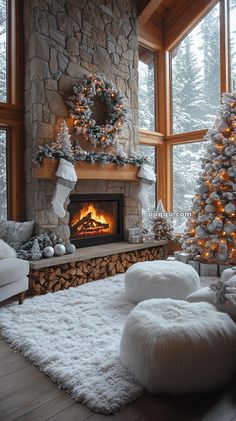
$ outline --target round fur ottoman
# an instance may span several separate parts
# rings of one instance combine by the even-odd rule
[[[125,275],[125,285],[127,298],[132,302],[137,303],[141,301],[153,298],[162,298],[185,299],[190,294],[200,288],[200,283],[199,276],[192,266],[176,261],[157,260],[159,261],[150,261],[138,263],[135,264],[128,269]]]
[[[152,299],[138,304],[130,314],[126,322],[121,340],[120,351],[120,358],[123,365],[127,367],[137,381],[152,393],[183,393],[204,391],[227,383],[233,375],[236,368],[236,325],[227,314],[219,312],[210,304],[201,302],[197,303],[167,299]]]

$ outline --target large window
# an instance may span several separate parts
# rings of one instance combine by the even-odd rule
[[[8,8],[7,1],[5,0],[0,0],[0,102],[6,102],[7,98],[7,12]]]
[[[230,0],[230,20],[229,24],[230,28],[230,61],[231,81],[231,90],[234,91],[236,90],[236,0]]]
[[[192,199],[196,185],[198,176],[201,169],[201,160],[206,150],[206,142],[197,142],[193,143],[179,144],[173,145],[173,209],[174,213],[181,214],[174,217],[174,227],[179,233],[184,231],[187,213],[191,212]]]
[[[23,72],[22,66],[23,60],[22,54],[23,36],[23,25],[22,20],[23,0],[0,0],[0,219],[6,219],[7,217],[18,220],[23,219],[24,215],[23,164],[23,156],[24,152],[23,141],[23,94],[22,90]]]
[[[139,49],[139,127],[145,130],[154,131],[156,130],[155,123],[155,56],[153,52],[141,46]]]
[[[150,227],[149,212],[153,212],[156,208],[156,196],[157,192],[156,185],[154,182],[150,188],[148,195],[149,204],[149,208],[146,210],[143,209],[142,214],[142,219],[144,227],[148,228]],[[152,167],[156,174],[156,147],[154,146],[140,145],[139,152],[141,156],[145,156],[149,158],[149,163]]]
[[[219,5],[216,5],[207,15],[182,41],[171,53],[171,73],[172,95],[172,132],[177,133],[192,132],[192,131],[211,127],[215,119],[217,109],[220,99],[220,45],[219,36],[220,32],[219,23]]]
[[[0,219],[7,219],[7,161],[7,131],[0,128]]]

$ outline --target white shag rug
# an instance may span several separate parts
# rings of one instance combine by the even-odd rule
[[[92,411],[108,414],[116,412],[143,394],[143,388],[135,382],[127,370],[120,364],[119,355],[120,340],[126,318],[134,305],[125,298],[124,274],[102,280],[85,284],[79,287],[28,299],[20,306],[16,303],[0,308],[0,327],[2,335],[6,337],[10,344],[22,352],[24,356],[33,362],[59,386],[71,393],[75,400],[85,403]],[[212,278],[205,278],[201,286],[207,285]]]
[[[126,318],[134,305],[128,302],[125,296],[124,281],[124,275],[119,275],[108,279],[85,284],[79,287],[28,299],[20,306],[16,303],[0,309],[0,324],[1,332],[11,344],[22,352],[24,356],[33,362],[46,374],[61,387],[68,390],[76,400],[84,403],[94,411],[109,414],[116,412],[133,400],[142,395],[143,391],[142,387],[136,383],[126,369],[120,364],[119,355],[120,339]]]

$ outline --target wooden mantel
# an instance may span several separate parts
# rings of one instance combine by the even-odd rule
[[[118,166],[112,163],[108,164],[103,164],[95,163],[93,164],[82,161],[78,161],[75,165],[76,173],[79,179],[88,179],[93,180],[97,179],[102,180],[111,180],[134,181],[138,181],[137,174],[140,168],[130,164],[125,166]],[[58,164],[58,160],[50,159],[44,159],[41,165],[33,167],[33,177],[39,179],[52,179],[56,179],[55,173],[57,169]]]

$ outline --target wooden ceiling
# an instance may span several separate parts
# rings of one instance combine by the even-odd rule
[[[164,49],[169,50],[182,38],[197,21],[203,17],[212,6],[218,2],[218,0],[136,0],[137,8],[140,43],[156,50],[160,50]]]

